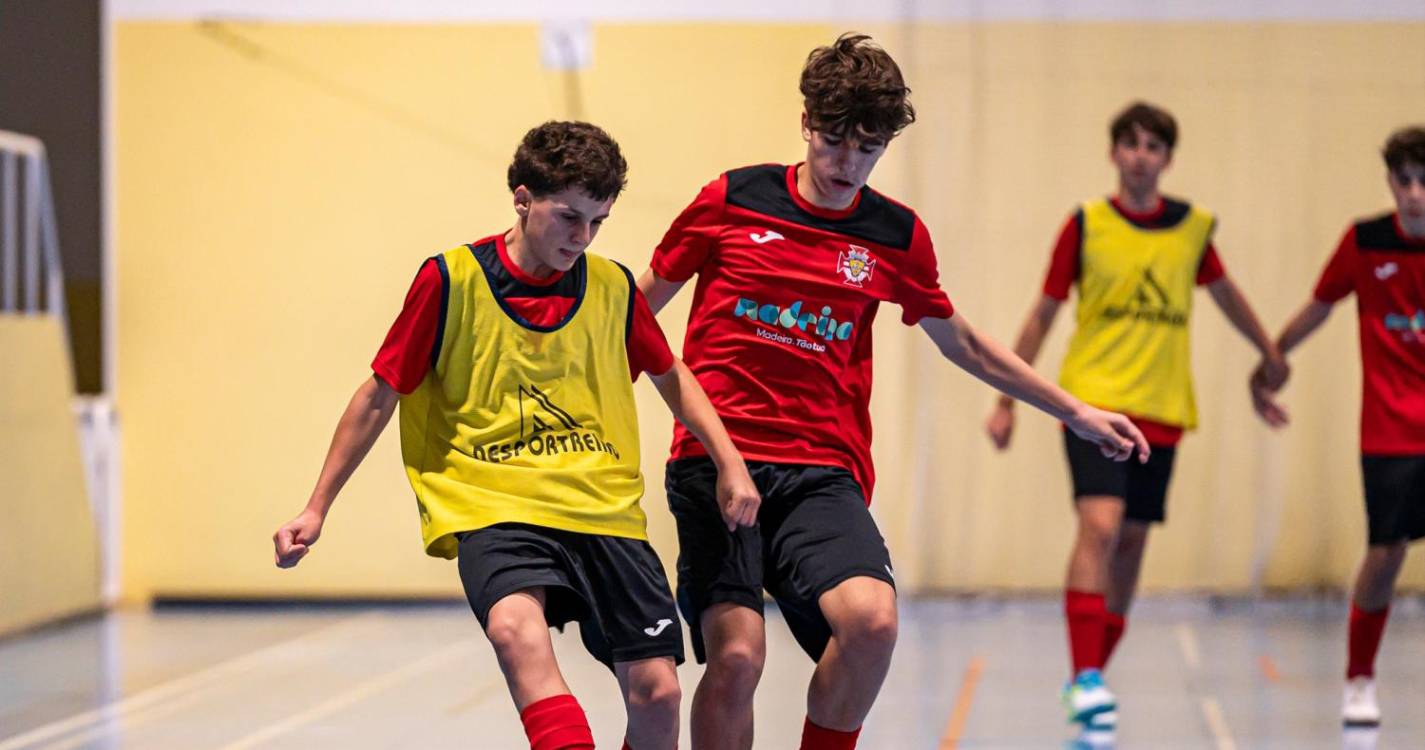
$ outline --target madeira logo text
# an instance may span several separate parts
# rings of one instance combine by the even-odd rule
[[[854,323],[847,321],[843,322],[835,319],[829,306],[822,306],[819,314],[803,310],[803,301],[797,301],[784,308],[773,304],[762,304],[747,298],[737,298],[734,311],[734,316],[789,330],[794,329],[830,341],[844,341],[850,338],[854,330]],[[780,342],[818,351],[824,350],[824,346],[815,342],[786,336],[774,331],[764,333],[760,328],[757,335]]]

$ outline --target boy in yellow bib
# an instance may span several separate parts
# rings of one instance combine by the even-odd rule
[[[1042,293],[1019,335],[1015,352],[1032,364],[1071,285],[1078,285],[1076,328],[1060,373],[1064,389],[1089,404],[1127,414],[1148,439],[1153,451],[1147,464],[1105,461],[1094,447],[1066,430],[1064,438],[1074,487],[1078,532],[1068,565],[1065,602],[1073,676],[1064,693],[1065,704],[1086,745],[1112,741],[1116,720],[1116,701],[1103,683],[1100,673],[1124,629],[1151,523],[1162,522],[1176,445],[1184,431],[1197,427],[1197,415],[1191,376],[1189,324],[1194,286],[1204,285],[1233,326],[1257,348],[1272,382],[1278,385],[1286,378],[1286,365],[1240,291],[1225,274],[1212,243],[1216,217],[1202,207],[1161,195],[1158,182],[1170,163],[1178,129],[1170,113],[1149,104],[1135,103],[1117,116],[1110,125],[1110,156],[1120,175],[1116,196],[1085,201],[1062,230]],[[1007,448],[1013,429],[1013,400],[999,399],[986,427],[997,448]],[[1253,402],[1264,419],[1275,425],[1283,418],[1274,405],[1263,399]]]
[[[603,130],[583,122],[550,122],[528,131],[507,173],[518,219],[512,230],[434,256],[422,266],[401,313],[373,364],[373,375],[357,392],[340,422],[316,487],[304,511],[274,534],[278,567],[294,566],[316,541],[331,503],[400,404],[401,451],[418,506],[425,549],[432,556],[455,558],[472,608],[493,646],[533,750],[593,749],[589,725],[556,665],[549,629],[577,619],[586,650],[614,671],[629,710],[625,749],[671,750],[677,743],[680,692],[675,669],[683,659],[682,631],[661,562],[647,541],[641,498],[644,490],[632,380],[646,370],[676,418],[698,436],[719,464],[719,505],[728,527],[754,524],[760,499],[743,461],[694,377],[672,353],[626,268],[586,251],[625,184],[626,165],[617,145]]]

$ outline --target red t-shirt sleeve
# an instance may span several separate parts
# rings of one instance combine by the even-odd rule
[[[655,250],[650,265],[655,274],[668,281],[683,282],[698,272],[707,260],[722,228],[727,192],[727,181],[725,175],[706,185],[674,221]]]
[[[371,364],[374,373],[401,394],[409,394],[420,385],[438,353],[436,335],[439,319],[443,312],[446,291],[444,279],[434,258],[423,263],[406,297],[404,305]]]
[[[1082,211],[1072,215],[1065,223],[1055,243],[1043,287],[1043,294],[1062,302],[1068,298],[1070,289],[1078,279],[1080,254],[1082,239]]]
[[[925,317],[949,318],[954,315],[954,306],[939,284],[937,260],[928,230],[917,216],[915,222],[911,244],[904,265],[897,268],[892,283],[892,300],[902,308],[902,322],[906,325],[915,325]]]
[[[1324,269],[1320,277],[1313,293],[1316,300],[1328,304],[1333,304],[1351,293],[1354,289],[1358,251],[1354,225],[1342,238],[1335,252]]]
[[[632,319],[626,343],[631,377],[635,381],[641,372],[647,372],[653,375],[661,375],[667,372],[673,365],[674,358],[666,338],[641,291],[635,287],[634,291]]]
[[[1225,277],[1225,268],[1213,243],[1209,242],[1200,263],[1196,279],[1197,285],[1202,286],[1209,285]]]

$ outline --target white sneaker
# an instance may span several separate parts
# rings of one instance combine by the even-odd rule
[[[1344,691],[1342,714],[1343,724],[1348,727],[1374,727],[1380,724],[1380,711],[1376,696],[1374,680],[1369,677],[1360,676],[1347,681]]]

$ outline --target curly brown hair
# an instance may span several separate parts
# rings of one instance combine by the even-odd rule
[[[836,134],[859,134],[890,140],[916,120],[916,113],[908,99],[910,90],[905,84],[900,68],[886,51],[874,43],[868,35],[848,32],[843,34],[831,45],[816,48],[809,54],[799,81],[809,125],[813,130]]]
[[[1411,126],[1395,131],[1387,141],[1382,151],[1383,158],[1389,169],[1394,171],[1403,169],[1408,162],[1425,168],[1425,127]]]
[[[1133,135],[1135,125],[1163,140],[1170,152],[1175,148],[1178,134],[1177,123],[1171,114],[1165,109],[1143,101],[1137,101],[1132,103],[1112,120],[1110,126],[1110,144],[1115,145],[1120,141]]]
[[[595,200],[602,201],[617,197],[627,184],[627,164],[616,141],[604,130],[590,123],[577,121],[548,121],[526,132],[507,171],[507,182],[511,191],[522,185],[537,196],[560,192],[571,187],[577,187]]]

